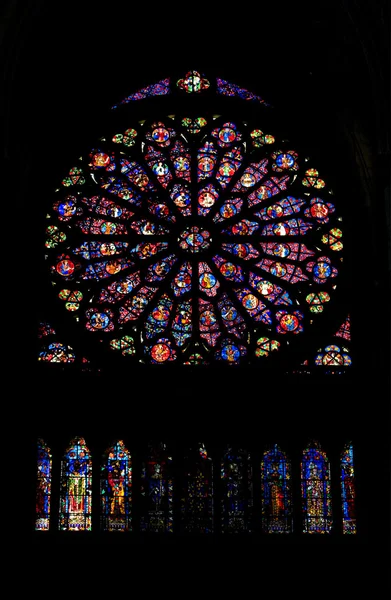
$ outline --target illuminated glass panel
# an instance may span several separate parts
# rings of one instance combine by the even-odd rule
[[[314,442],[311,446],[304,450],[301,466],[302,510],[303,508],[303,533],[330,533],[332,526],[332,507],[331,498],[330,469],[329,462],[325,453],[321,449],[318,443]]]
[[[224,95],[233,97],[236,96],[242,99],[256,101],[266,106],[269,106],[261,97],[256,95],[249,91],[235,84],[229,83],[228,81],[218,78],[217,79],[217,92]]]
[[[200,442],[197,447],[187,452],[184,458],[183,469],[183,482],[181,500],[182,529],[188,533],[212,533],[214,524],[213,519],[213,464],[204,444]]]
[[[65,363],[70,364],[75,362],[76,357],[72,348],[61,343],[57,342],[52,342],[44,347],[39,353],[38,357],[38,361],[46,363],[52,363],[56,364],[61,363]]]
[[[142,464],[141,474],[140,505],[141,512],[140,529],[145,532],[168,533],[173,532],[173,489],[172,458],[167,451],[165,444],[161,443],[150,444],[148,455],[144,460]]]
[[[253,481],[251,459],[250,454],[246,451],[239,448],[229,447],[222,458],[221,465],[221,529],[223,533],[242,533],[251,532],[252,528],[253,492]]]
[[[132,527],[131,508],[132,504],[132,462],[130,453],[126,448],[123,441],[120,440],[107,450],[103,458],[103,462],[101,468],[100,491],[101,499],[101,529],[105,531],[129,531]]]
[[[166,95],[170,93],[170,80],[171,79],[167,78],[162,80],[155,84],[150,85],[143,88],[137,92],[132,94],[124,99],[118,104],[126,104],[132,101],[141,100],[151,96],[162,95]],[[117,106],[116,105],[111,108],[116,110]]]
[[[78,160],[50,199],[45,246],[50,276],[68,319],[73,317],[72,325],[85,329],[80,339],[94,347],[96,359],[104,369],[107,357],[123,338],[131,338],[133,360],[147,364],[235,364],[254,363],[263,355],[262,365],[280,365],[289,345],[312,339],[314,321],[322,323],[332,307],[342,263],[341,219],[338,215],[338,199],[308,157],[295,149],[291,142],[257,121],[256,113],[247,122],[228,114],[203,113],[208,96],[219,94],[233,97],[221,100],[229,108],[252,100],[265,105],[263,99],[242,87],[192,70],[140,90],[123,101],[150,99],[146,104],[160,103],[151,96],[171,93],[178,100],[179,110],[159,111],[159,118],[135,118],[119,110],[116,128],[91,146]],[[167,314],[156,321],[157,304],[163,298]],[[258,339],[270,339],[269,351]],[[200,310],[201,302],[210,302],[208,309]]]
[[[59,529],[63,531],[87,531],[91,530],[92,499],[92,461],[91,456],[84,439],[80,437],[76,437],[71,441],[61,463],[60,500],[59,523]]]
[[[352,340],[351,339],[351,337],[350,316],[348,315],[346,319],[343,324],[342,324],[338,330],[335,335],[348,341]]]
[[[344,449],[341,455],[341,483],[343,530],[343,534],[354,534],[357,532],[356,525],[356,514],[355,503],[356,499],[354,466],[353,453],[353,448],[352,444],[347,444]]]
[[[261,482],[262,504],[262,531],[266,533],[291,533],[293,528],[292,513],[291,484],[291,463],[276,444],[271,450],[264,453],[261,465]]]
[[[45,443],[42,439],[39,439],[37,446],[37,480],[36,489],[35,530],[42,531],[48,531],[50,525],[51,491],[52,463],[52,456],[50,448]]]

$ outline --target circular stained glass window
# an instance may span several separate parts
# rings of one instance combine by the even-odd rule
[[[334,296],[340,270],[342,243],[341,220],[326,176],[308,155],[300,155],[294,145],[267,128],[267,107],[243,120],[231,114],[229,102],[223,107],[227,114],[216,116],[202,103],[196,116],[194,101],[187,113],[186,94],[195,94],[193,101],[205,94],[218,94],[219,89],[234,90],[246,113],[246,103],[258,96],[236,93],[236,87],[217,79],[217,87],[192,75],[171,86],[173,96],[182,94],[178,110],[163,117],[139,120],[128,104],[107,136],[101,137],[66,175],[53,196],[45,244],[52,281],[68,317],[74,318],[100,356],[126,345],[133,350],[123,354],[126,360],[157,364],[263,363],[277,359],[294,340],[307,335],[327,310],[314,311],[308,298]],[[156,90],[169,89],[168,79]],[[133,100],[149,96],[140,92]]]

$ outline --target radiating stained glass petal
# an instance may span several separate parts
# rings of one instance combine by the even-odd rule
[[[279,278],[294,284],[299,282],[308,280],[308,278],[302,271],[300,267],[278,261],[273,261],[269,259],[263,259],[255,265],[268,273],[269,273]]]
[[[219,197],[219,193],[216,188],[213,184],[208,184],[201,188],[198,193],[198,215],[203,216],[207,215],[215,204]]]
[[[244,287],[240,289],[235,289],[234,291],[241,304],[250,316],[256,321],[260,321],[268,325],[272,323],[272,314],[270,310],[266,308],[266,305],[261,301],[257,295],[252,292],[249,288]]]
[[[175,296],[180,296],[190,291],[192,282],[192,267],[190,262],[183,263],[174,279],[171,284],[171,288],[173,289]]]
[[[233,335],[242,340],[246,339],[247,328],[244,320],[235,306],[226,293],[221,295],[221,299],[218,303],[218,306],[222,321],[227,330],[228,334]]]
[[[138,271],[119,279],[118,279],[105,288],[101,290],[98,300],[99,303],[103,303],[107,302],[112,304],[121,301],[125,297],[131,293],[140,283],[140,272]]]
[[[315,255],[315,252],[307,248],[305,244],[301,244],[289,242],[279,243],[272,243],[261,243],[260,246],[265,253],[271,255],[278,257],[284,258],[288,258],[293,261],[302,261],[310,257]]]
[[[212,220],[215,222],[221,222],[225,220],[233,217],[240,213],[243,205],[243,200],[239,197],[233,197],[225,200],[221,206],[220,206],[219,210]]]
[[[305,221],[299,218],[300,219],[291,219],[286,221],[282,221],[274,224],[268,224],[262,231],[261,235],[272,236],[292,236],[305,235],[307,231],[313,228],[313,224],[307,221]]]
[[[152,282],[163,281],[171,270],[174,265],[178,260],[174,254],[172,254],[158,261],[152,265],[148,267],[145,277],[146,282]]]
[[[200,262],[198,265],[198,277],[199,287],[200,291],[204,292],[208,296],[215,296],[220,285],[219,281],[217,279],[206,262]]]
[[[123,224],[116,223],[111,221],[106,221],[102,219],[98,219],[89,217],[84,220],[77,222],[75,226],[79,227],[84,234],[102,235],[126,235],[128,232],[126,226]]]
[[[190,182],[191,180],[191,158],[189,150],[183,143],[182,141],[176,141],[171,150],[170,151],[170,157],[173,164],[176,176],[180,178],[184,179]]]
[[[253,188],[256,184],[260,182],[267,173],[268,159],[263,159],[258,163],[251,163],[251,165],[245,169],[240,179],[233,188],[233,192],[246,192]]]
[[[245,260],[250,260],[259,256],[259,252],[254,248],[252,244],[238,244],[222,243],[222,249],[233,254],[234,255]]]
[[[118,323],[123,324],[129,321],[133,321],[139,318],[144,312],[146,308],[156,293],[157,289],[146,286],[140,289],[131,299],[125,301],[124,305],[120,307],[119,312]]]
[[[94,280],[98,281],[112,276],[134,265],[134,263],[124,258],[114,260],[97,262],[92,264],[88,265],[85,271],[81,276],[83,280]]]
[[[163,333],[168,325],[173,304],[173,302],[165,293],[160,299],[155,307],[151,311],[147,318],[145,326],[145,334],[147,340]]]
[[[172,325],[172,334],[178,347],[183,347],[187,341],[191,338],[192,334],[192,306],[191,301],[185,301],[179,303],[177,307],[175,312],[175,316]]]
[[[240,148],[234,148],[226,152],[220,161],[217,168],[216,174],[216,178],[219,182],[223,189],[225,189],[231,181],[233,177],[238,170],[243,160],[243,156],[242,152]],[[236,192],[236,186],[232,189]]]
[[[219,325],[213,305],[209,302],[199,297],[199,321],[200,337],[204,339],[207,343],[211,347],[215,346],[218,339],[221,334]]]
[[[261,186],[260,186],[248,196],[248,203],[249,207],[253,206],[265,200],[286,190],[290,181],[291,181],[291,176],[285,175],[281,177],[272,177],[268,180],[263,181]]]
[[[130,224],[130,228],[140,235],[164,235],[170,232],[166,227],[159,224],[154,223],[145,219],[142,219],[138,221],[134,221]]]
[[[264,208],[258,212],[254,213],[256,217],[257,215],[261,220],[267,221],[289,216],[295,213],[300,213],[301,207],[305,204],[304,200],[295,198],[289,195],[287,198],[277,201],[273,204],[269,206]]]
[[[249,219],[244,219],[231,226],[227,229],[223,230],[222,233],[230,235],[251,235],[260,228],[258,222],[247,220]]]
[[[236,265],[232,262],[226,260],[218,255],[213,256],[213,261],[218,268],[222,275],[228,280],[234,282],[240,282],[244,281],[244,276],[242,267],[240,265]]]

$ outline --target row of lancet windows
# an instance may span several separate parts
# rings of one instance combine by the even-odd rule
[[[215,525],[215,502],[214,491],[219,488],[219,517],[222,533],[249,532],[253,531],[253,468],[249,453],[243,450],[228,448],[221,458],[219,476],[213,474],[213,463],[204,445],[200,443],[183,457],[180,477],[174,476],[172,459],[164,444],[150,445],[148,454],[141,463],[137,524],[132,517],[132,457],[122,441],[117,441],[105,452],[100,465],[100,527],[102,531],[140,531],[165,533],[174,531],[174,520],[179,518],[180,530],[189,533],[213,533]],[[92,457],[84,439],[76,436],[70,443],[61,461],[58,524],[60,531],[92,531]],[[260,468],[255,476],[260,478],[261,502],[261,532],[266,533],[293,533],[292,478],[291,463],[287,455],[276,445],[262,454]],[[333,513],[329,462],[325,452],[316,441],[303,450],[300,468],[301,476],[302,533],[330,533],[333,527]],[[38,443],[37,477],[35,530],[48,531],[51,525],[52,452],[41,438]],[[348,442],[340,455],[339,475],[342,506],[342,533],[356,534],[353,446]],[[179,503],[179,514],[174,511],[174,490]]]

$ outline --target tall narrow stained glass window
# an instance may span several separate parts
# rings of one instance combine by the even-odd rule
[[[353,447],[351,443],[348,443],[345,447],[341,455],[341,484],[342,504],[343,534],[354,534],[357,532],[356,527],[356,520],[355,503],[356,497],[353,452]]]
[[[101,529],[105,531],[127,531],[131,530],[132,516],[131,518],[132,496],[132,462],[130,453],[126,448],[123,441],[119,440],[104,454],[101,470],[100,492],[101,496]]]
[[[252,528],[253,488],[253,475],[250,454],[245,450],[239,448],[229,447],[222,458],[221,465],[221,528],[223,533],[240,533],[251,532]]]
[[[35,529],[41,531],[45,531],[49,530],[50,522],[51,483],[52,469],[52,455],[50,449],[42,439],[38,439],[37,450],[37,474],[36,497],[36,512]]]
[[[142,464],[141,475],[141,494],[140,503],[141,512],[140,527],[141,531],[161,533],[169,533],[173,532],[173,486],[172,463],[172,456],[170,456],[164,443],[149,444],[148,455]]]
[[[261,483],[262,505],[262,531],[266,533],[291,533],[293,528],[292,511],[291,480],[291,465],[284,452],[276,445],[272,449],[264,453],[261,465]]]
[[[214,523],[213,518],[214,514],[213,499],[213,463],[211,457],[209,457],[204,443],[199,443],[196,448],[190,450],[184,457],[181,503],[182,530],[191,533],[212,533]]]
[[[91,530],[92,499],[92,463],[91,456],[84,439],[80,437],[76,437],[71,442],[63,458],[61,465],[60,501],[59,522],[59,529],[65,531],[87,531]]]
[[[313,442],[303,453],[301,468],[302,503],[303,515],[303,533],[330,533],[332,525],[331,487],[330,482],[330,466],[326,454],[322,451],[318,442]]]

